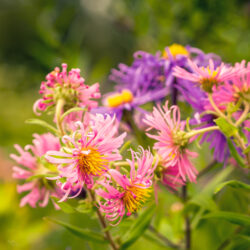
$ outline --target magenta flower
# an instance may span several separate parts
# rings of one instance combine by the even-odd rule
[[[223,82],[233,77],[235,73],[233,68],[226,66],[223,62],[219,67],[215,68],[213,60],[209,59],[209,66],[205,68],[203,67],[198,67],[192,60],[188,59],[188,62],[190,67],[193,72],[193,73],[189,72],[182,68],[178,66],[175,67],[173,75],[177,77],[185,79],[196,83],[200,83],[201,84],[203,89],[208,92],[211,92],[213,86],[217,86],[219,82],[220,83]]]
[[[14,173],[13,174],[13,178],[25,180],[28,182],[17,186],[18,194],[26,191],[30,191],[27,195],[22,198],[20,205],[21,207],[28,203],[32,207],[36,207],[37,202],[41,207],[47,206],[48,201],[50,196],[60,197],[62,193],[54,184],[52,181],[46,179],[44,176],[52,170],[55,170],[56,168],[47,162],[43,157],[45,153],[49,150],[58,150],[60,146],[58,138],[49,133],[41,135],[35,134],[34,135],[33,145],[28,145],[23,149],[19,145],[15,145],[16,150],[19,152],[20,156],[13,154],[10,155],[10,157],[23,167],[13,166]],[[28,151],[31,150],[31,152]]]
[[[197,154],[194,152],[190,152],[186,147],[190,140],[186,139],[184,129],[185,123],[181,123],[180,118],[180,112],[178,106],[172,106],[169,110],[167,101],[164,107],[163,105],[163,110],[158,104],[158,109],[154,107],[152,115],[146,115],[146,117],[143,121],[149,126],[150,126],[148,130],[152,129],[156,129],[158,131],[158,135],[146,134],[151,138],[155,139],[157,141],[154,145],[154,149],[156,149],[161,159],[162,164],[166,167],[178,166],[178,172],[176,178],[181,177],[186,182],[186,175],[192,183],[196,180],[196,175],[197,171],[187,157],[195,157]]]
[[[115,225],[119,224],[125,214],[128,216],[140,209],[150,196],[152,189],[152,179],[154,175],[154,171],[157,165],[157,162],[154,163],[154,158],[150,151],[141,149],[142,150],[141,155],[136,153],[131,150],[132,157],[132,161],[127,160],[130,166],[130,175],[129,179],[126,175],[122,175],[119,171],[112,169],[108,172],[110,176],[107,176],[105,180],[98,182],[103,187],[96,190],[96,194],[105,199],[99,201],[99,206],[100,210],[110,222],[114,222],[114,226]]]
[[[97,102],[92,100],[93,99],[100,98],[99,88],[99,84],[97,83],[91,86],[85,85],[84,80],[80,75],[80,69],[71,69],[67,74],[67,64],[63,63],[62,66],[62,71],[57,67],[50,73],[46,77],[46,81],[42,82],[39,93],[42,95],[42,98],[38,100],[34,103],[33,109],[35,114],[39,115],[39,111],[44,111],[51,107],[55,105],[58,99],[64,99],[65,103],[64,111],[73,107],[79,107],[86,108],[84,107],[90,108],[97,107]]]
[[[106,116],[106,119],[100,113],[92,118],[91,125],[87,127],[80,122],[77,122],[79,128],[74,132],[72,136],[64,136],[63,141],[66,147],[65,152],[61,151],[49,151],[46,155],[46,159],[53,164],[58,164],[59,175],[56,179],[58,184],[65,193],[65,194],[61,201],[65,200],[70,195],[71,191],[78,189],[79,191],[70,199],[79,195],[85,183],[88,188],[92,188],[94,182],[93,177],[97,177],[102,175],[108,171],[110,162],[122,159],[118,149],[123,143],[126,132],[117,137],[116,138],[117,128],[115,117]]]

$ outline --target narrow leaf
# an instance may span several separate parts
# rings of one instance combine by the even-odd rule
[[[227,141],[229,148],[230,152],[234,158],[241,167],[246,167],[246,165],[244,163],[244,159],[240,156],[231,140],[229,138]]]
[[[58,202],[59,199],[55,197],[52,197],[52,198],[56,203],[62,210],[63,212],[67,213],[71,214],[69,213],[74,213],[76,212],[75,208],[68,204],[69,203],[63,202]]]
[[[63,121],[64,118],[68,115],[73,112],[86,111],[86,108],[77,107],[73,107],[75,108],[72,108],[68,110],[64,113],[63,113],[61,117],[61,121]]]
[[[107,240],[100,234],[93,231],[91,231],[87,229],[83,229],[67,223],[51,218],[45,217],[44,219],[51,222],[55,223],[62,226],[72,233],[73,234],[85,240],[95,242],[103,243],[107,243]]]
[[[51,125],[44,121],[39,119],[33,118],[35,119],[31,118],[33,119],[29,119],[25,121],[25,123],[32,124],[34,124],[39,125],[46,128],[56,134],[58,133],[57,129]]]
[[[136,219],[122,239],[122,248],[125,249],[134,243],[144,232],[148,227],[155,212],[155,204],[147,209]]]
[[[129,140],[125,143],[124,144],[120,150],[120,154],[122,154],[130,145],[132,141],[130,140]]]
[[[229,180],[231,181],[224,182],[218,185],[215,190],[214,192],[215,194],[219,192],[220,190],[226,186],[229,186],[235,188],[239,188],[247,190],[250,190],[250,185],[247,184],[240,181],[234,180]]]
[[[211,180],[203,189],[196,194],[190,199],[185,207],[185,211],[186,211],[193,207],[191,206],[194,204],[199,206],[207,210],[217,210],[217,206],[213,199],[212,200],[215,188],[228,177],[233,170],[233,168],[231,167],[227,167],[221,171],[211,179]]]
[[[226,220],[234,224],[240,225],[241,226],[245,226],[249,227],[250,225],[250,216],[248,216],[243,214],[231,212],[217,211],[219,212],[213,212],[202,217],[206,219],[209,218],[213,218]]]

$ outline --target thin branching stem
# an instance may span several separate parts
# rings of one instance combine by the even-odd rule
[[[111,246],[113,250],[118,250],[119,248],[116,244],[112,237],[112,236],[108,229],[107,231],[107,226],[106,222],[104,218],[99,210],[98,208],[96,211],[98,219],[103,229],[105,236],[105,238],[109,241],[110,245]],[[94,193],[90,190],[88,188],[88,193],[90,198],[93,203],[95,203],[96,202]]]

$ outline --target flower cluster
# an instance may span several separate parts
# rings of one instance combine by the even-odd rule
[[[242,114],[243,121],[235,124],[239,126],[242,123],[247,125],[246,116],[249,110],[249,68],[249,62],[246,68],[245,65],[245,60],[240,63],[236,63],[234,67],[223,64],[215,68],[213,61],[211,59],[208,68],[201,67],[189,60],[191,72],[177,66],[174,71],[174,75],[185,80],[180,82],[178,88],[186,100],[196,111],[196,119],[194,119],[194,123],[200,124],[200,128],[210,127],[216,125],[216,120],[219,116],[228,121],[226,122],[233,126],[233,121],[230,120],[230,115],[234,121]],[[227,135],[220,130],[216,130],[211,133],[204,133],[200,143],[206,142],[210,142],[210,147],[214,152],[214,157],[217,161],[226,163],[230,154],[227,142]],[[242,145],[240,146],[244,148],[246,146]]]
[[[195,140],[200,139],[200,143],[208,142],[215,159],[227,165],[229,156],[234,156],[237,164],[244,167],[250,165],[249,141],[250,79],[250,64],[243,61],[232,66],[224,63],[215,54],[207,54],[196,48],[174,44],[165,48],[163,53],[158,52],[154,55],[141,51],[136,52],[131,67],[120,63],[119,70],[113,69],[109,79],[117,83],[116,91],[104,95],[103,106],[98,106],[95,99],[100,98],[99,87],[97,83],[91,86],[85,85],[79,69],[73,69],[67,73],[67,64],[62,64],[62,71],[58,68],[48,74],[40,89],[41,98],[34,105],[34,112],[51,110],[55,117],[52,125],[43,121],[39,123],[52,130],[55,134],[34,135],[33,145],[27,145],[23,150],[20,146],[14,145],[21,156],[12,154],[11,157],[20,165],[13,168],[13,177],[25,181],[23,185],[17,185],[18,192],[30,191],[21,201],[21,206],[28,204],[33,207],[37,205],[46,206],[51,195],[57,197],[53,200],[57,209],[60,203],[76,197],[81,198],[82,191],[87,193],[84,202],[97,207],[99,220],[105,227],[105,218],[112,225],[118,225],[123,218],[137,212],[149,201],[153,199],[153,190],[159,182],[178,194],[178,188],[190,182],[197,183],[198,173],[193,160],[198,154],[189,150],[189,145]],[[181,112],[177,105],[170,106],[169,98],[173,104],[185,100],[192,106],[194,113],[192,119],[181,120]],[[131,142],[131,158],[127,153],[126,149]],[[125,127],[129,133],[130,141],[126,141]],[[139,116],[135,117],[135,111],[139,111]],[[110,240],[110,235],[106,234],[106,239]]]

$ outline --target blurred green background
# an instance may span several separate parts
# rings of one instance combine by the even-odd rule
[[[84,215],[77,219],[59,212],[54,212],[52,207],[41,209],[19,208],[18,203],[20,199],[15,190],[15,184],[11,177],[11,167],[13,163],[8,158],[9,153],[14,153],[13,144],[17,143],[23,146],[31,142],[33,132],[44,132],[41,128],[23,123],[27,119],[33,117],[32,106],[38,95],[40,83],[48,72],[63,62],[68,63],[69,67],[79,67],[88,85],[100,81],[102,93],[113,88],[107,78],[111,68],[116,67],[119,62],[131,64],[133,53],[137,50],[143,50],[154,53],[173,43],[188,44],[208,52],[213,52],[219,54],[223,60],[232,63],[245,59],[249,62],[250,56],[250,50],[249,46],[250,36],[249,28],[250,4],[248,0],[229,0],[225,1],[209,0],[194,0],[190,1],[172,0],[61,0],[0,0],[0,135],[0,232],[0,249],[81,249],[90,249],[91,246],[72,236],[63,229],[54,226],[42,220],[43,216],[56,214],[67,220],[74,220],[80,224],[86,223],[89,227],[98,228],[96,222]],[[161,230],[168,234],[167,223]],[[143,249],[153,249],[150,244]],[[211,249],[209,245],[199,249]],[[171,198],[166,192],[164,199]],[[205,235],[202,240],[209,242]],[[138,246],[146,243],[142,240]],[[206,161],[199,165],[205,166]]]

